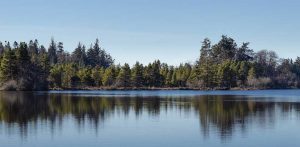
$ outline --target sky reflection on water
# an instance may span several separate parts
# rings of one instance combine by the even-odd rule
[[[104,91],[105,96],[96,94],[100,92],[93,91],[69,93],[71,92],[60,92],[53,91],[49,93],[43,92],[0,92],[0,140],[3,146],[64,146],[68,145],[77,146],[198,146],[202,145],[207,146],[254,146],[261,145],[268,146],[289,145],[298,146],[300,142],[297,138],[300,127],[300,102],[296,95],[300,92],[295,90],[286,91],[255,91],[241,92],[243,95],[234,94],[228,95],[226,91],[222,96],[220,91],[215,95],[202,95],[192,91],[181,91],[183,93],[192,92],[184,96],[178,91],[159,91],[157,95],[156,91],[143,93],[142,91],[116,91],[114,96],[106,94],[115,92],[111,91]],[[286,97],[278,96],[277,93],[286,93]],[[248,93],[259,93],[257,96]],[[92,97],[88,96],[90,94],[94,95]]]

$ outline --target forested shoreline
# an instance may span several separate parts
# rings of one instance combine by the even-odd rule
[[[248,42],[238,45],[235,40],[227,36],[222,36],[219,42],[212,44],[210,40],[206,38],[203,42],[200,50],[199,59],[195,59],[195,63],[183,63],[178,66],[169,65],[156,60],[151,63],[144,65],[138,62],[131,67],[126,62],[124,65],[116,64],[112,56],[105,50],[101,47],[98,39],[88,47],[79,43],[75,49],[70,53],[65,50],[62,42],[57,42],[52,39],[48,47],[39,44],[37,40],[32,40],[28,43],[22,42],[0,42],[0,80],[1,90],[37,90],[60,89],[200,89],[205,90],[224,89],[265,89],[288,88],[300,88],[300,59],[298,56],[295,60],[279,58],[275,52],[270,50],[262,50],[255,52],[249,46]]]

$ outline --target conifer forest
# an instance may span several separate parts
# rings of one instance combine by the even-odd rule
[[[286,59],[280,58],[273,50],[266,50],[254,51],[247,42],[238,45],[233,38],[223,35],[219,41],[214,44],[207,38],[202,41],[202,46],[199,46],[199,59],[194,59],[194,63],[183,63],[177,66],[172,66],[154,59],[152,63],[145,65],[138,62],[131,66],[127,63],[123,64],[116,64],[113,57],[108,52],[102,48],[98,39],[89,47],[79,43],[75,49],[71,52],[66,51],[62,42],[57,42],[53,39],[51,39],[49,46],[40,45],[38,40],[32,40],[28,42],[0,42],[0,78],[1,90],[37,90],[60,89],[164,89],[196,89],[209,90],[220,89],[224,90],[231,89],[266,89],[289,88],[300,88],[300,57],[293,59]]]

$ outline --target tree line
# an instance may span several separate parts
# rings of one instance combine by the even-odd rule
[[[204,39],[201,46],[199,59],[194,63],[183,63],[178,66],[174,66],[163,63],[157,60],[146,65],[137,62],[131,67],[126,63],[123,65],[115,64],[112,56],[101,47],[98,39],[92,44],[88,48],[80,42],[71,54],[64,50],[63,42],[57,42],[52,39],[48,48],[42,45],[39,45],[38,40],[32,40],[28,43],[22,42],[14,42],[11,46],[10,42],[0,42],[0,82],[2,90],[33,90],[60,89],[68,89],[103,88],[107,89],[122,88],[128,89],[157,88],[180,88],[203,89],[214,89],[251,88],[255,89],[278,88],[300,88],[300,59],[298,56],[296,60],[279,58],[275,52],[270,50],[263,50],[255,52],[250,48],[248,42],[238,45],[235,40],[227,36],[222,36],[219,42],[213,45],[208,38]]]

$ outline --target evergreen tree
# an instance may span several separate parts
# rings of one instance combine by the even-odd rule
[[[121,69],[117,77],[117,81],[116,86],[121,87],[130,87],[131,85],[131,70],[128,64],[126,62],[125,64]]]
[[[144,73],[143,65],[138,62],[136,62],[136,63],[132,69],[132,86],[135,87],[140,87],[144,86],[144,76],[143,71]]]
[[[52,65],[52,69],[51,67],[49,78],[50,82],[50,86],[53,88],[59,88],[63,86],[61,85],[68,85],[66,84],[62,84],[63,68],[61,65],[54,65],[53,67]]]
[[[53,38],[52,37],[51,42],[48,49],[48,53],[50,64],[51,65],[53,65],[57,63],[57,46]]]
[[[4,47],[1,41],[0,42],[0,57],[3,55],[4,51]]]
[[[249,69],[247,62],[243,61],[241,62],[240,62],[238,71],[238,75],[239,85],[246,85],[247,78],[248,74],[248,69],[249,71],[248,67]]]
[[[78,72],[77,71],[77,75],[80,80],[82,86],[94,86],[94,81],[91,76],[92,72],[91,74],[91,69],[89,68],[80,68]]]
[[[65,60],[65,54],[63,44],[62,42],[58,42],[57,49],[58,47],[57,54],[57,62],[58,64],[62,64],[65,63],[66,58]]]
[[[72,87],[77,85],[79,84],[79,80],[77,79],[79,79],[76,75],[76,74],[78,70],[77,66],[74,64],[66,64],[64,65],[63,65],[62,82],[62,87],[67,88],[72,88]]]
[[[168,72],[167,76],[166,77],[166,86],[172,87],[173,85],[174,87],[172,79],[173,77],[174,71],[174,67],[172,66],[170,66]]]
[[[104,73],[104,68],[100,68],[99,66],[95,66],[97,67],[93,68],[91,72],[91,76],[94,81],[94,85],[98,87],[101,86],[102,86],[102,80]]]
[[[237,49],[237,45],[235,41],[231,38],[223,35],[221,39],[216,45],[212,46],[212,53],[214,61],[218,63],[222,63],[224,61],[229,60],[233,60],[236,54]]]
[[[104,86],[113,86],[115,84],[116,76],[116,70],[114,65],[111,66],[105,70],[103,77],[103,81],[102,81]]]
[[[37,40],[33,41],[31,39],[28,45],[28,53],[30,57],[30,59],[33,64],[38,64],[38,42]]]
[[[34,67],[31,63],[30,58],[28,51],[28,47],[26,43],[25,42],[21,42],[18,49],[17,48],[16,53],[18,68],[18,89],[23,90],[29,90],[33,89],[34,83],[34,74],[32,71],[34,70],[33,66]]]
[[[236,53],[235,57],[237,61],[244,61],[249,62],[247,61],[252,61],[254,57],[254,51],[251,49],[249,49],[249,43],[247,42],[248,43],[243,43],[241,47],[239,47]]]
[[[77,64],[81,67],[85,66],[86,61],[86,57],[85,48],[81,43],[78,43],[78,45],[76,49],[74,51],[72,55],[73,62]]]
[[[256,76],[256,72],[254,67],[251,67],[248,72],[247,81],[247,85],[252,87],[256,88],[257,82],[258,82]]]
[[[9,48],[7,48],[4,52],[3,56],[1,60],[0,69],[0,80],[2,84],[10,80],[16,80],[17,76],[17,65],[15,53]]]

